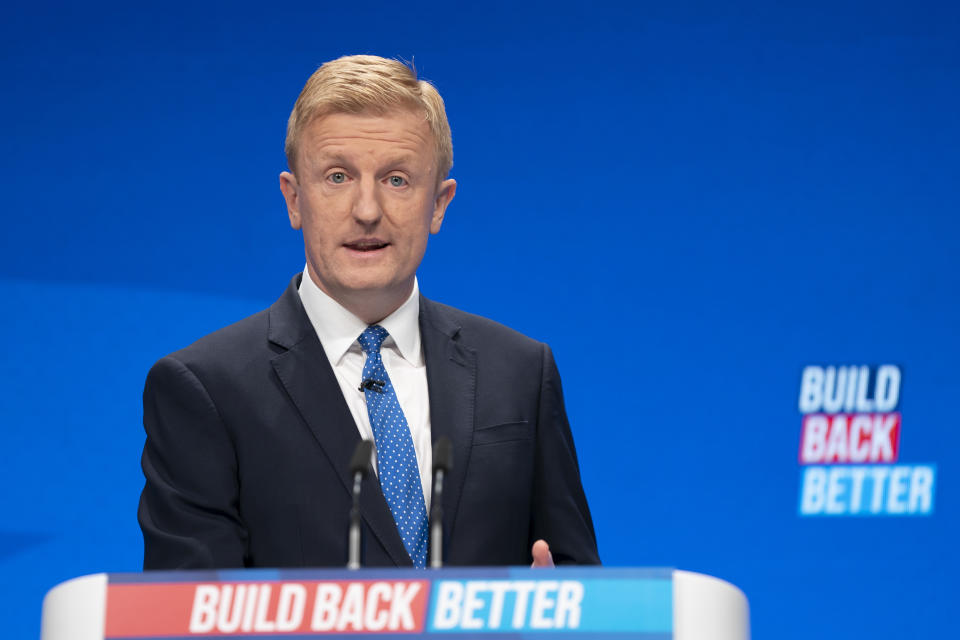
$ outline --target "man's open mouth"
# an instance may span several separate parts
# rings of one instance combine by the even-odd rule
[[[387,247],[389,243],[376,240],[369,241],[360,241],[348,243],[345,244],[346,247],[352,250],[363,252],[369,252],[378,250]]]

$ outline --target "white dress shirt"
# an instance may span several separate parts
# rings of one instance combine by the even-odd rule
[[[397,394],[399,403],[410,429],[428,514],[430,507],[432,454],[428,388],[419,324],[419,288],[415,278],[413,289],[407,300],[395,311],[379,323],[389,333],[381,348],[382,361]],[[314,283],[305,267],[298,292],[308,317],[323,347],[362,438],[374,440],[368,414],[364,392],[357,390],[361,382],[365,356],[357,339],[368,325],[325,293]]]

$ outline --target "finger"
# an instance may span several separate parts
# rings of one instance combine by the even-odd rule
[[[532,553],[533,561],[530,568],[547,568],[554,567],[554,562],[548,544],[542,539],[536,541],[533,545],[531,553]]]

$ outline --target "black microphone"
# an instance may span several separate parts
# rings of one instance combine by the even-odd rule
[[[347,568],[353,570],[360,568],[361,531],[360,497],[362,482],[371,469],[372,454],[374,449],[373,441],[364,439],[356,447],[350,462],[350,472],[353,478],[352,499],[352,506],[350,512],[350,523],[348,535],[348,557]]]
[[[431,499],[431,509],[430,520],[431,524],[430,557],[430,568],[442,568],[442,510],[443,488],[445,476],[453,467],[453,456],[451,440],[444,436],[438,439],[434,445],[432,454],[433,468],[433,489]]]
[[[383,389],[387,381],[380,380],[370,379],[364,379],[358,387],[358,391],[362,392],[365,390],[371,390],[375,391],[379,393],[383,393]]]

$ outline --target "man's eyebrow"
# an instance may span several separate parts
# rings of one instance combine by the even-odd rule
[[[388,157],[384,163],[387,165],[392,165],[405,164],[411,162],[415,162],[418,158],[418,154],[411,152],[402,152]]]
[[[346,158],[346,157],[338,153],[328,154],[320,153],[317,164],[328,165],[339,165],[346,166],[350,164]]]

